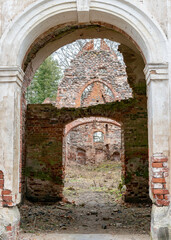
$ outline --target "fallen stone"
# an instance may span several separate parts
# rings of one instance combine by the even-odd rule
[[[102,225],[102,229],[107,229],[107,225],[103,224]]]

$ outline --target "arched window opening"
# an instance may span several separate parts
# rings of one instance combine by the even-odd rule
[[[95,143],[100,142],[104,142],[104,134],[103,133],[99,131],[100,132],[95,132],[93,135],[93,140]]]
[[[106,131],[106,135],[108,132],[108,124],[105,125]]]

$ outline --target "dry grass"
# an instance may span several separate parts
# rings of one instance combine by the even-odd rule
[[[79,198],[81,201],[81,195],[86,192],[92,193],[93,192],[103,192],[113,198],[113,197],[119,199],[120,199],[122,195],[118,187],[121,181],[121,166],[120,162],[107,161],[97,165],[80,165],[73,163],[72,164],[72,165],[66,167],[65,183],[64,192],[64,196],[70,200],[74,200],[75,202],[79,202]]]
[[[104,162],[96,166],[79,165],[73,164],[66,168],[66,175],[65,180],[64,195],[72,204],[61,202],[47,205],[43,205],[39,203],[31,203],[27,201],[20,207],[21,217],[21,227],[23,232],[41,233],[44,232],[71,233],[117,233],[121,232],[140,233],[149,233],[150,219],[150,206],[132,205],[125,204],[121,199],[122,194],[118,187],[121,180],[121,167],[119,162]]]

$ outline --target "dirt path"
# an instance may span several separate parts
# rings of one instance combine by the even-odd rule
[[[126,233],[128,237],[131,234],[143,234],[143,236],[148,236],[150,229],[150,213],[151,207],[148,205],[134,204],[124,204],[121,198],[121,192],[118,188],[118,179],[120,179],[120,165],[115,163],[107,163],[96,167],[74,166],[74,172],[73,167],[69,167],[66,177],[66,182],[64,192],[65,195],[71,203],[67,203],[61,202],[47,205],[35,204],[27,202],[20,207],[21,215],[21,221],[22,233],[31,233],[40,234],[44,233],[81,234],[121,234]],[[59,238],[51,238],[55,240]],[[142,238],[134,238],[137,240]],[[35,239],[40,239],[36,237]]]

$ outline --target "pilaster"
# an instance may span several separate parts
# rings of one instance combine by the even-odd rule
[[[20,118],[21,110],[20,112],[21,92],[21,87],[24,75],[24,74],[20,67],[16,66],[0,66],[0,120],[0,174],[1,181],[0,188],[1,191],[0,204],[3,207],[10,207],[14,206],[20,202],[20,141],[21,137],[20,126]]]
[[[170,221],[168,216],[169,212],[170,199],[169,182],[170,184],[169,167],[170,156],[169,149],[169,84],[168,63],[155,63],[153,64],[147,64],[144,70],[146,77],[147,83],[148,105],[148,131],[149,153],[149,180],[150,196],[153,203],[151,219],[151,236],[153,240],[161,239],[165,239],[169,232],[168,227]]]

